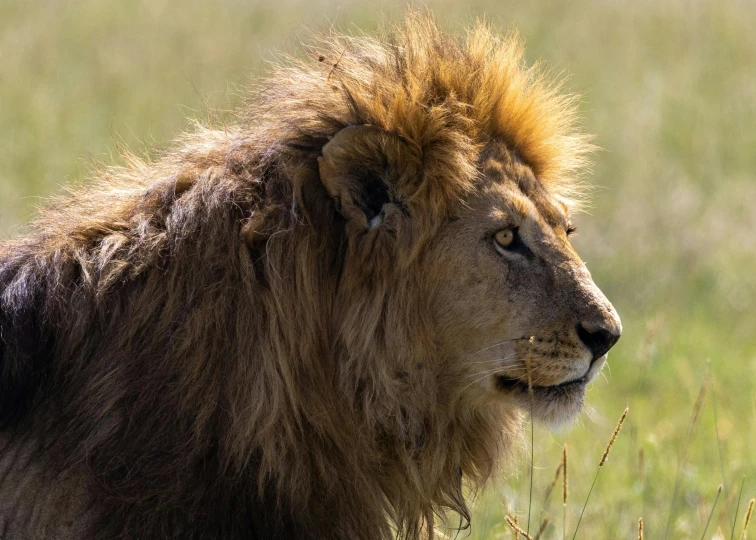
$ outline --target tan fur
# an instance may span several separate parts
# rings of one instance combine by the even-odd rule
[[[450,509],[470,521],[463,491],[484,484],[515,439],[528,404],[526,381],[534,387],[534,416],[560,423],[579,412],[584,390],[548,387],[600,370],[575,327],[619,329],[619,320],[566,239],[568,212],[579,196],[578,173],[591,146],[576,127],[574,100],[546,82],[538,68],[525,68],[518,38],[499,39],[482,23],[460,40],[444,35],[428,14],[409,10],[405,22],[379,39],[331,34],[317,38],[304,58],[274,68],[240,114],[238,123],[223,130],[198,129],[153,164],[132,159],[127,167],[99,171],[95,181],[46,208],[28,236],[0,244],[0,415],[7,437],[4,453],[35,445],[38,463],[52,478],[85,478],[91,537],[270,538],[379,538],[432,536],[436,519]],[[0,480],[0,496],[33,509],[38,494],[14,474]],[[7,530],[36,534],[64,524],[60,515],[42,512],[31,522],[2,516]],[[516,228],[528,251],[497,253],[490,235],[504,227]]]

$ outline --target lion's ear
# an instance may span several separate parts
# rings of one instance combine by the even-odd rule
[[[319,172],[322,183],[332,198],[336,201],[337,209],[349,221],[362,228],[372,228],[381,225],[386,204],[400,203],[402,198],[401,191],[402,186],[407,180],[410,148],[402,139],[384,130],[368,125],[343,127],[323,148],[322,155],[319,159]]]

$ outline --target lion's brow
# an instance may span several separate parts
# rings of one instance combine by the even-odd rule
[[[568,217],[566,212],[557,205],[550,193],[527,165],[500,146],[495,146],[488,149],[482,168],[483,174],[490,179],[509,184],[515,187],[527,198],[532,202],[544,220],[553,228],[568,228]],[[524,208],[516,206],[517,211],[523,216],[526,212]]]
[[[553,228],[562,228],[566,229],[568,225],[568,216],[555,202],[551,194],[535,176],[529,170],[523,174],[518,174],[515,183],[520,192],[532,202],[543,219],[547,223]]]

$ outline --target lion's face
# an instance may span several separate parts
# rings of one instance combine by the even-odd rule
[[[353,334],[363,336],[368,314],[381,305],[371,295],[374,287],[365,284],[377,279],[363,274],[383,267],[391,277],[392,309],[410,309],[422,297],[425,311],[400,313],[397,327],[407,333],[402,339],[397,336],[383,362],[398,362],[396,366],[382,368],[405,374],[413,369],[401,365],[401,359],[413,357],[406,351],[422,341],[421,321],[431,320],[440,358],[434,370],[425,370],[436,391],[474,407],[507,400],[517,408],[532,410],[535,417],[552,425],[572,419],[581,409],[586,386],[605,364],[606,354],[619,338],[622,326],[615,310],[594,283],[586,267],[570,244],[569,207],[548,191],[529,169],[501,144],[490,143],[477,158],[475,186],[452,203],[445,219],[424,242],[424,257],[411,269],[385,263],[398,252],[383,249],[394,244],[432,205],[426,202],[407,208],[405,192],[420,173],[405,166],[410,150],[402,140],[369,126],[344,128],[323,150],[320,171],[323,182],[349,224],[351,241],[361,255],[350,259],[356,282],[367,292],[366,310],[337,315],[357,325]],[[363,355],[369,355],[371,347],[362,346]],[[368,337],[357,342],[372,343]]]
[[[439,336],[458,376],[457,389],[465,398],[478,401],[508,399],[527,411],[531,406],[529,383],[532,388],[532,405],[534,417],[552,424],[570,420],[580,411],[587,384],[596,376],[605,362],[607,352],[621,336],[621,322],[614,308],[594,283],[586,267],[570,244],[571,227],[567,207],[544,189],[527,167],[511,159],[507,154],[492,149],[482,161],[483,188],[465,201],[455,217],[442,228],[433,248],[433,276],[437,276],[433,310],[441,328]]]

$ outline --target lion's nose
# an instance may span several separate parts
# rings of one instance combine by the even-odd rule
[[[578,323],[577,328],[577,334],[580,339],[589,349],[593,355],[593,361],[605,355],[614,345],[620,339],[621,331],[617,326],[595,326]]]

